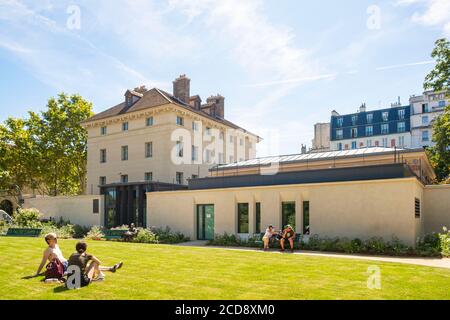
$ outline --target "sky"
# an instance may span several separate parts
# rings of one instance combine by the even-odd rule
[[[450,0],[387,0],[383,1],[347,0],[340,1],[256,0],[132,0],[67,1],[63,0],[0,0],[0,119],[26,116],[28,110],[39,111],[45,108],[47,99],[61,92],[78,93],[93,103],[94,112],[100,112],[122,101],[125,90],[141,85],[172,91],[172,81],[182,73],[191,78],[191,95],[199,94],[205,102],[210,95],[219,93],[225,97],[225,118],[264,138],[258,146],[258,156],[299,153],[303,144],[311,146],[314,123],[329,121],[333,109],[342,114],[355,112],[364,101],[368,110],[388,107],[400,97],[402,104],[407,106],[410,95],[421,95],[424,77],[435,65],[430,55],[437,38],[450,37]]]

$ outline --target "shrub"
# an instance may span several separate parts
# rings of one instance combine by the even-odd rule
[[[179,232],[171,232],[170,228],[166,227],[165,229],[161,228],[152,228],[150,229],[157,237],[159,243],[172,244],[185,242],[191,240],[183,234]]]
[[[440,255],[441,253],[441,246],[440,235],[437,233],[432,232],[434,233],[427,234],[423,237],[418,239],[418,240],[416,244],[416,254],[424,256],[436,255]]]
[[[371,253],[380,254],[385,252],[386,246],[385,242],[384,242],[383,238],[377,237],[373,237],[363,242],[365,243],[363,243],[366,252]]]
[[[5,221],[0,221],[0,235],[5,235],[7,233],[8,229],[11,226]]]
[[[39,220],[39,219],[42,215],[41,214],[38,210],[33,208],[27,209],[21,209],[20,207],[16,213],[13,218],[13,225],[23,228],[41,228],[42,224]]]
[[[96,240],[101,240],[103,237],[104,239],[104,234],[100,226],[92,226],[88,233],[86,234],[85,239]]]
[[[441,249],[441,255],[445,257],[450,257],[450,231],[445,227],[443,227],[443,232],[439,234],[440,243]]]
[[[79,225],[74,225],[73,228],[74,228],[74,232],[73,237],[76,238],[84,238],[90,230],[90,228],[88,227],[83,226]]]
[[[59,239],[66,239],[71,238],[73,237],[75,232],[74,230],[74,226],[70,224],[62,226],[58,228],[58,226],[54,224],[44,224],[42,227],[41,236],[45,236],[48,233],[55,233]]]
[[[142,228],[138,228],[138,232],[136,236],[133,238],[133,242],[142,243],[158,243],[158,238],[156,234],[151,231],[152,230]]]
[[[129,228],[129,226],[125,224],[123,225],[111,228],[109,229],[112,230],[128,230]]]
[[[240,240],[237,236],[233,234],[229,234],[225,232],[223,235],[218,235],[216,234],[213,240],[209,240],[206,245],[230,246],[240,246],[244,245],[243,241]]]

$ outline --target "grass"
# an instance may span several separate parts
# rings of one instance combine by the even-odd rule
[[[115,274],[107,273],[106,280],[78,290],[68,290],[57,284],[46,284],[41,281],[43,277],[24,279],[22,277],[33,274],[39,264],[45,244],[42,238],[22,238],[0,237],[1,268],[0,279],[0,299],[201,299],[450,299],[450,270],[444,269],[402,264],[358,260],[283,254],[275,254],[253,251],[243,251],[214,248],[201,248],[99,241],[88,241],[88,252],[95,254],[106,266],[122,260],[125,266]],[[367,289],[368,267],[377,265],[381,271],[381,289]],[[73,252],[76,240],[60,240],[59,244],[66,258]]]

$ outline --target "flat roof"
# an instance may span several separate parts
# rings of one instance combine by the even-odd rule
[[[344,158],[359,157],[372,156],[397,153],[420,152],[424,152],[423,148],[413,149],[407,149],[376,147],[371,147],[367,148],[356,149],[313,153],[272,156],[251,159],[243,161],[227,164],[223,164],[215,166],[208,171],[226,170],[230,169],[250,167],[268,166],[273,163],[297,163],[321,160]]]

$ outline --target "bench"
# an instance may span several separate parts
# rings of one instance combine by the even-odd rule
[[[34,228],[9,228],[6,234],[6,236],[26,237],[39,237],[41,233],[42,229]]]
[[[108,240],[120,240],[124,237],[122,236],[129,230],[123,229],[115,229],[111,230],[106,230],[104,231],[105,239]]]
[[[258,244],[263,244],[263,243],[262,239],[265,233],[263,232],[264,233],[255,234],[252,236],[258,240],[253,241]],[[299,242],[302,236],[300,233],[296,233],[295,239],[294,240],[294,244],[300,243]],[[280,241],[278,240],[276,240],[275,236],[272,236],[269,242],[269,247],[275,243],[276,241]]]

